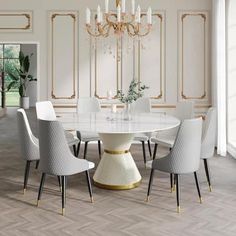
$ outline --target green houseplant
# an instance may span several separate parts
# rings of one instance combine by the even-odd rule
[[[15,71],[17,72],[13,73],[12,71],[8,70],[6,71],[10,77],[12,81],[9,84],[7,88],[7,91],[14,87],[18,87],[20,98],[20,107],[27,109],[29,108],[29,98],[27,95],[27,89],[30,82],[31,81],[36,81],[37,79],[32,76],[29,72],[30,66],[30,59],[33,54],[29,55],[24,55],[24,54],[21,50],[19,53],[19,63],[20,65],[18,69],[16,66]]]

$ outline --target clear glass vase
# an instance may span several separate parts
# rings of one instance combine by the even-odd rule
[[[131,108],[131,104],[127,103],[125,104],[124,113],[124,120],[128,121],[132,120]]]

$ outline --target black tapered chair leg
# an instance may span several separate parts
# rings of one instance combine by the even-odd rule
[[[80,150],[81,140],[78,144],[77,148],[76,157],[80,156],[79,155]]]
[[[46,175],[45,173],[42,173],[40,184],[39,191],[38,191],[37,206],[39,205],[39,201],[40,201],[43,189]]]
[[[61,176],[62,188],[62,215],[66,214],[65,213],[65,209],[66,199],[66,176]]]
[[[197,176],[197,172],[194,172],[195,181],[198,193],[200,203],[202,203],[202,199],[200,189],[198,180]]]
[[[208,183],[209,187],[209,190],[211,193],[212,189],[210,177],[208,165],[207,159],[203,159],[204,163],[205,171]]]
[[[150,175],[148,189],[146,201],[148,202],[149,201],[149,197],[151,192],[153,180],[154,173],[154,169],[152,169]]]
[[[73,149],[74,155],[75,157],[77,153],[76,146],[76,145],[73,145]]]
[[[176,188],[176,193],[177,207],[177,212],[180,213],[180,190],[179,179],[179,175],[177,174],[175,174]]]
[[[24,183],[23,192],[24,194],[27,188],[27,186],[29,174],[31,161],[26,161],[25,171],[24,176]]]
[[[156,157],[156,156],[158,144],[155,144],[154,148],[153,157],[153,161]]]
[[[91,203],[93,203],[93,198],[92,189],[90,177],[88,169],[86,172],[86,176],[88,188],[90,197]]]
[[[99,139],[98,143],[98,147],[99,157],[101,160],[101,141]]]
[[[152,159],[152,153],[150,140],[147,141],[148,144],[149,154]]]
[[[171,188],[171,192],[173,192],[173,175],[174,174],[170,173],[170,182]]]
[[[57,176],[58,180],[58,183],[60,191],[62,190],[61,187],[61,177],[59,176]]]
[[[146,155],[145,146],[145,142],[143,141],[141,141],[142,145],[143,155],[144,160],[144,164],[146,164]]]
[[[86,159],[87,151],[88,142],[85,142],[84,147],[84,157],[82,158]]]
[[[38,169],[39,163],[41,161],[37,160],[36,162],[35,169]]]

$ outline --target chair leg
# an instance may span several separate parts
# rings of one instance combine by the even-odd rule
[[[73,149],[74,155],[75,157],[77,153],[76,146],[76,145],[73,145]]]
[[[85,142],[84,149],[84,159],[86,159],[87,151],[88,142]]]
[[[61,186],[61,177],[59,176],[57,176],[58,180],[59,187],[60,191],[62,191]]]
[[[194,172],[195,181],[198,193],[200,203],[202,203],[202,199],[199,185],[197,176],[197,172]]]
[[[41,198],[42,193],[44,185],[46,174],[44,173],[42,173],[40,184],[40,185],[38,193],[37,206],[39,206],[39,202]]]
[[[179,179],[179,175],[177,174],[175,174],[176,186],[176,193],[177,207],[177,213],[180,213],[180,201],[179,200],[180,196],[180,192]]]
[[[27,161],[26,164],[25,169],[24,180],[24,184],[23,193],[25,193],[27,188],[28,178],[29,177],[30,165],[31,161]]]
[[[92,189],[90,177],[88,169],[86,172],[86,176],[88,188],[90,196],[91,203],[95,202],[93,200],[93,198]]]
[[[174,174],[170,173],[170,182],[171,188],[171,192],[173,192],[173,175]]]
[[[208,183],[209,187],[209,191],[212,192],[211,182],[210,177],[208,165],[207,159],[203,159],[204,163],[205,171]]]
[[[150,157],[152,157],[152,153],[150,140],[147,141],[148,145],[149,153]]]
[[[153,161],[156,157],[156,156],[158,144],[155,144],[154,148],[153,157]]]
[[[76,157],[80,156],[79,155],[80,150],[81,140],[78,144],[77,148]]]
[[[101,160],[101,141],[99,139],[98,143],[98,147],[99,157]]]
[[[148,189],[146,201],[148,202],[149,200],[149,198],[151,191],[153,180],[154,173],[154,169],[152,169],[150,175]]]
[[[61,176],[62,186],[62,213],[63,217],[65,213],[65,209],[66,197],[66,176]]]
[[[144,141],[141,141],[142,145],[143,155],[144,160],[144,164],[146,164],[146,156],[145,145]]]
[[[39,164],[39,160],[37,160],[36,163],[35,169],[38,169]]]

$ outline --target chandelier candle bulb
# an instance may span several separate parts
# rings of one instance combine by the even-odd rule
[[[108,14],[109,12],[109,0],[105,0],[105,13]]]
[[[134,15],[135,15],[135,0],[132,0],[131,10],[131,14]]]
[[[117,22],[121,22],[121,9],[120,5],[118,5],[117,10]]]
[[[152,11],[151,7],[149,7],[147,13],[147,22],[150,26],[152,23]]]
[[[99,5],[98,4],[97,11],[97,23],[101,23],[101,9]]]
[[[139,5],[138,4],[137,11],[137,23],[140,23],[141,21],[141,9]]]
[[[125,13],[126,9],[126,4],[125,6],[126,2],[125,0],[122,0],[122,13]]]
[[[91,12],[89,8],[87,8],[86,11],[86,24],[90,25]]]

